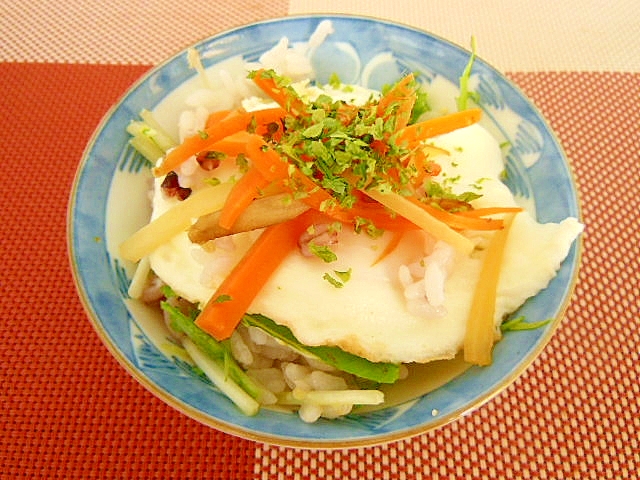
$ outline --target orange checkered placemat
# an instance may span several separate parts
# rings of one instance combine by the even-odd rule
[[[192,44],[217,32],[259,20],[287,15],[288,0],[247,1],[243,0],[192,0],[187,4],[179,1],[163,0],[131,1],[67,0],[60,2],[53,0],[31,0],[27,2],[14,2],[10,0],[0,0],[0,60],[25,62],[154,65],[159,63]]]

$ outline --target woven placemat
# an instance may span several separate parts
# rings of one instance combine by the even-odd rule
[[[66,256],[65,215],[73,176],[86,142],[109,106],[149,67],[1,63],[4,99],[0,106],[4,190],[0,196],[3,263],[0,308],[5,341],[0,344],[3,414],[0,418],[0,477],[5,478],[318,478],[388,479],[469,477],[489,478],[638,478],[640,425],[638,375],[639,370],[638,245],[639,113],[629,101],[628,93],[640,85],[638,74],[556,73],[518,73],[509,75],[539,105],[567,151],[581,195],[585,224],[583,263],[573,302],[549,345],[521,378],[486,405],[445,427],[412,439],[364,449],[328,451],[306,451],[263,445],[217,432],[174,411],[137,384],[107,352],[87,320],[74,289]]]
[[[0,61],[150,65],[158,64],[191,44],[221,31],[259,20],[288,15],[288,0],[239,1],[235,0],[191,0],[187,3],[170,0],[149,0],[142,2],[105,2],[101,0],[67,0],[60,2],[49,0],[34,0],[27,2],[0,0],[0,30],[2,38],[0,45]]]
[[[534,8],[529,0],[495,0],[488,2],[470,2],[466,0],[406,0],[391,2],[375,2],[367,0],[289,0],[289,14],[324,13],[328,12],[371,16],[398,22],[427,31],[469,49],[471,36],[475,36],[479,55],[501,71],[607,71],[640,72],[640,47],[637,38],[640,3],[635,0],[614,0],[606,2],[592,2],[545,0],[537,0]]]

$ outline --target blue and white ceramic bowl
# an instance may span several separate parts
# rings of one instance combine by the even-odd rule
[[[72,268],[81,299],[99,336],[125,369],[154,394],[178,410],[209,426],[238,436],[281,445],[321,448],[340,448],[375,444],[415,435],[443,425],[487,401],[516,379],[540,352],[554,331],[567,305],[577,273],[581,244],[574,245],[551,285],[517,311],[531,320],[556,319],[544,327],[529,331],[508,333],[495,347],[493,365],[483,368],[463,366],[460,362],[435,362],[418,377],[426,380],[402,386],[388,393],[394,404],[378,410],[353,414],[341,419],[305,424],[295,415],[263,409],[256,417],[247,417],[209,383],[195,374],[185,353],[168,341],[158,313],[128,298],[127,291],[134,266],[120,260],[116,246],[147,221],[149,213],[147,192],[149,175],[138,155],[130,148],[125,127],[143,109],[153,109],[196,74],[188,65],[186,52],[182,52],[148,72],[116,104],[97,129],[82,159],[71,195],[68,220],[68,241]],[[310,59],[321,82],[335,71],[344,82],[362,83],[376,89],[410,71],[418,72],[426,83],[455,86],[469,58],[470,52],[420,30],[376,19],[344,16],[302,16],[265,21],[221,33],[195,44],[207,67],[239,55],[252,62],[286,35],[291,42],[306,42],[321,20],[330,19],[335,31]],[[558,221],[569,216],[580,217],[575,185],[562,150],[542,116],[512,83],[479,58],[472,71],[475,90],[480,93],[484,122],[501,143],[510,145],[505,153],[508,186],[541,222]]]

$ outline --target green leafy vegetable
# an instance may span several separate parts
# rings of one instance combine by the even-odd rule
[[[478,103],[479,99],[479,93],[469,90],[469,82],[473,65],[476,58],[476,44],[475,37],[471,36],[471,48],[472,52],[468,62],[459,80],[460,96],[456,98],[458,111],[466,110],[468,107],[468,101],[471,100]]]
[[[416,123],[420,119],[422,115],[431,110],[428,101],[428,94],[421,88],[416,89],[416,101],[412,110],[411,116],[408,124]]]
[[[525,316],[521,316],[508,320],[502,323],[500,328],[503,333],[509,331],[518,331],[531,330],[539,328],[546,325],[552,321],[551,318],[544,320],[536,322],[527,322]]]
[[[242,318],[245,325],[257,327],[263,330],[272,336],[288,345],[301,354],[314,357],[334,367],[362,378],[380,383],[393,383],[399,379],[400,366],[394,363],[372,362],[366,359],[344,351],[338,347],[326,346],[307,346],[300,343],[288,328],[277,324],[267,317],[256,314],[246,315]]]
[[[196,325],[191,317],[185,314],[178,308],[165,301],[161,303],[161,308],[169,314],[171,328],[180,333],[184,334],[209,358],[219,364],[227,374],[229,379],[233,381],[252,397],[259,400],[263,394],[263,388],[258,385],[255,381],[248,376],[236,362],[233,357],[227,344],[223,342],[219,342]]]

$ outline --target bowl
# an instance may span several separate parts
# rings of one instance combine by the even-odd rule
[[[428,380],[405,384],[389,391],[389,402],[382,408],[360,411],[338,419],[306,424],[295,415],[263,408],[256,416],[244,416],[225,396],[195,372],[187,356],[170,341],[157,311],[127,297],[134,266],[118,257],[118,244],[145,223],[149,215],[147,190],[150,174],[139,154],[130,147],[125,127],[143,109],[165,108],[197,79],[195,71],[189,67],[186,49],[149,71],[126,92],[104,118],[88,144],[77,173],[70,198],[68,217],[68,240],[70,263],[81,301],[99,337],[124,368],[147,389],[175,409],[207,425],[233,435],[278,445],[315,448],[344,448],[378,444],[417,435],[441,426],[480,406],[515,380],[544,348],[563,315],[571,295],[578,269],[581,243],[575,242],[552,283],[515,312],[533,319],[553,319],[547,326],[528,331],[510,332],[495,346],[493,365],[486,367],[470,367],[459,360],[429,363],[417,378]],[[377,89],[398,79],[402,72],[415,71],[430,85],[441,85],[453,93],[471,52],[426,32],[380,19],[334,15],[329,16],[309,15],[274,19],[236,28],[207,38],[194,45],[206,68],[239,57],[252,62],[286,35],[291,45],[306,41],[322,21],[330,21],[335,31],[309,56],[318,81],[325,82],[336,72],[342,81],[359,83]],[[534,105],[504,76],[478,57],[472,70],[484,124],[503,144],[508,186],[524,207],[534,212],[540,222],[559,221],[569,216],[580,217],[576,190],[565,155],[552,131]]]

